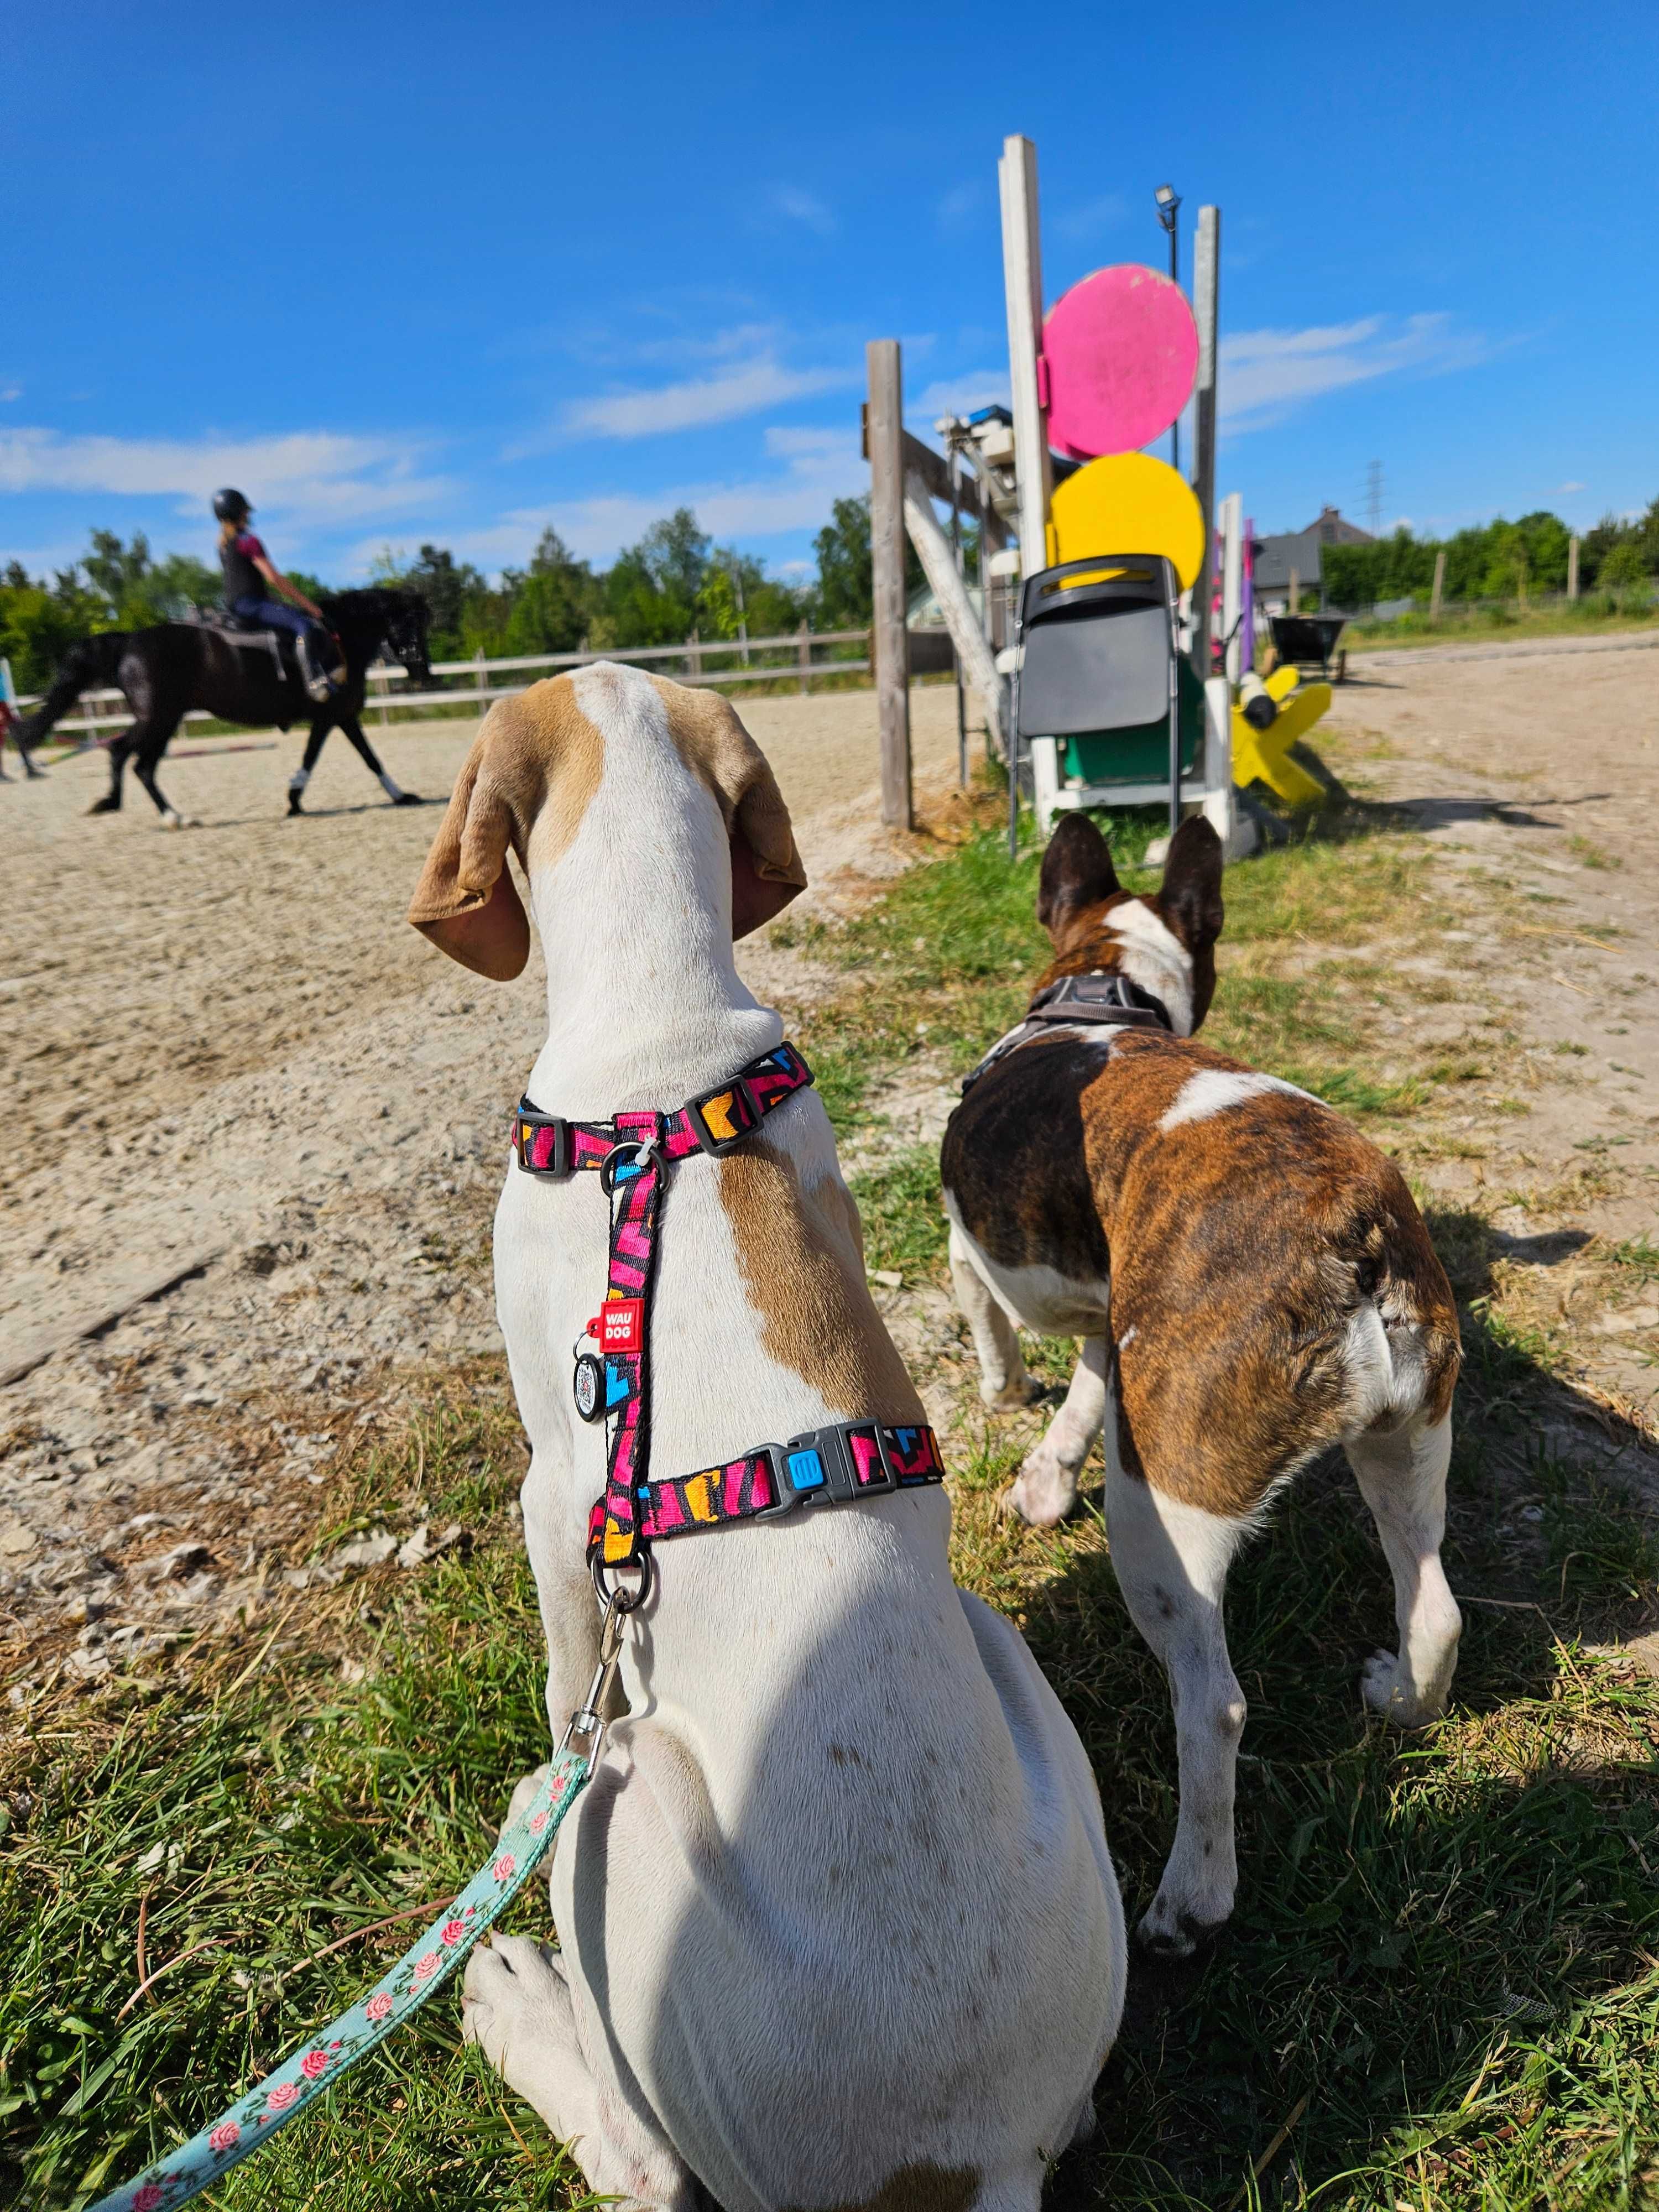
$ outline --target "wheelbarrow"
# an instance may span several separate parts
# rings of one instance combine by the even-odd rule
[[[1292,665],[1302,671],[1316,672],[1323,679],[1340,683],[1346,679],[1346,652],[1337,650],[1337,643],[1348,617],[1340,614],[1271,616],[1270,625],[1277,665]]]

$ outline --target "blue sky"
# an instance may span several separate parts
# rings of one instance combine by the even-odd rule
[[[1047,301],[1097,265],[1164,258],[1151,193],[1167,177],[1183,192],[1183,273],[1200,202],[1223,207],[1221,489],[1240,489],[1260,529],[1301,526],[1328,500],[1364,520],[1367,463],[1382,463],[1384,519],[1434,531],[1546,505],[1582,525],[1659,494],[1659,290],[1655,220],[1659,16],[1620,0],[1585,15],[1533,0],[1390,8],[890,7],[388,5],[149,8],[76,3],[11,15],[0,188],[0,554],[38,570],[73,558],[96,525],[211,557],[206,496],[225,481],[250,493],[276,557],[344,580],[386,547],[445,543],[490,571],[525,559],[544,522],[597,562],[683,501],[715,532],[799,574],[833,496],[864,487],[856,434],[866,338],[900,336],[912,425],[1006,387],[995,159],[1009,131],[1038,144]]]

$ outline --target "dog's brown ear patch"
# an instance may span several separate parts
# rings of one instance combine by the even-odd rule
[[[1194,957],[1212,947],[1221,933],[1225,917],[1221,889],[1224,854],[1221,841],[1211,823],[1200,814],[1182,822],[1170,843],[1158,903],[1166,922]]]
[[[1121,889],[1108,847],[1093,821],[1085,813],[1072,812],[1063,815],[1045,850],[1040,872],[1037,920],[1054,939],[1076,914],[1117,894]]]
[[[490,980],[510,980],[521,973],[529,955],[528,919],[505,862],[514,825],[505,794],[495,787],[488,772],[485,735],[482,731],[463,767],[406,918],[451,957]]]
[[[496,702],[483,723],[462,769],[408,914],[408,921],[459,963],[494,980],[510,980],[523,970],[531,943],[528,921],[505,860],[509,845],[525,869],[550,866],[574,838],[601,777],[604,748],[599,731],[578,707],[568,677],[541,681],[520,696]]]
[[[670,730],[681,757],[706,783],[720,805],[732,846],[732,937],[738,939],[771,919],[806,886],[807,876],[796,848],[789,813],[769,765],[728,702],[715,692],[677,684],[665,678],[652,678],[667,707]]]

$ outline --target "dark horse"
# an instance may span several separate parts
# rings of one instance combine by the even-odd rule
[[[419,595],[397,588],[369,588],[328,595],[320,601],[326,623],[340,641],[347,671],[345,681],[325,705],[313,705],[286,653],[279,668],[269,648],[211,623],[173,623],[130,633],[100,633],[71,649],[40,708],[14,733],[26,756],[86,690],[112,684],[123,692],[137,719],[110,746],[112,787],[88,811],[96,814],[119,811],[126,760],[170,827],[183,820],[156,785],[156,768],[185,713],[198,708],[227,721],[283,729],[302,720],[311,723],[303,769],[308,776],[331,729],[341,728],[371,771],[390,787],[396,804],[420,804],[414,793],[397,793],[361,726],[367,670],[384,642],[423,689],[432,681],[427,647],[428,608]],[[301,777],[290,788],[290,812],[298,812]]]

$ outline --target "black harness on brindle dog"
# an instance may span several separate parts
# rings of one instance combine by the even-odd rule
[[[1020,1023],[1006,1034],[961,1081],[963,1095],[995,1063],[1020,1046],[1043,1036],[1053,1025],[1088,1025],[1156,1028],[1174,1035],[1173,1023],[1163,1001],[1117,971],[1097,970],[1064,976],[1036,993]]]

